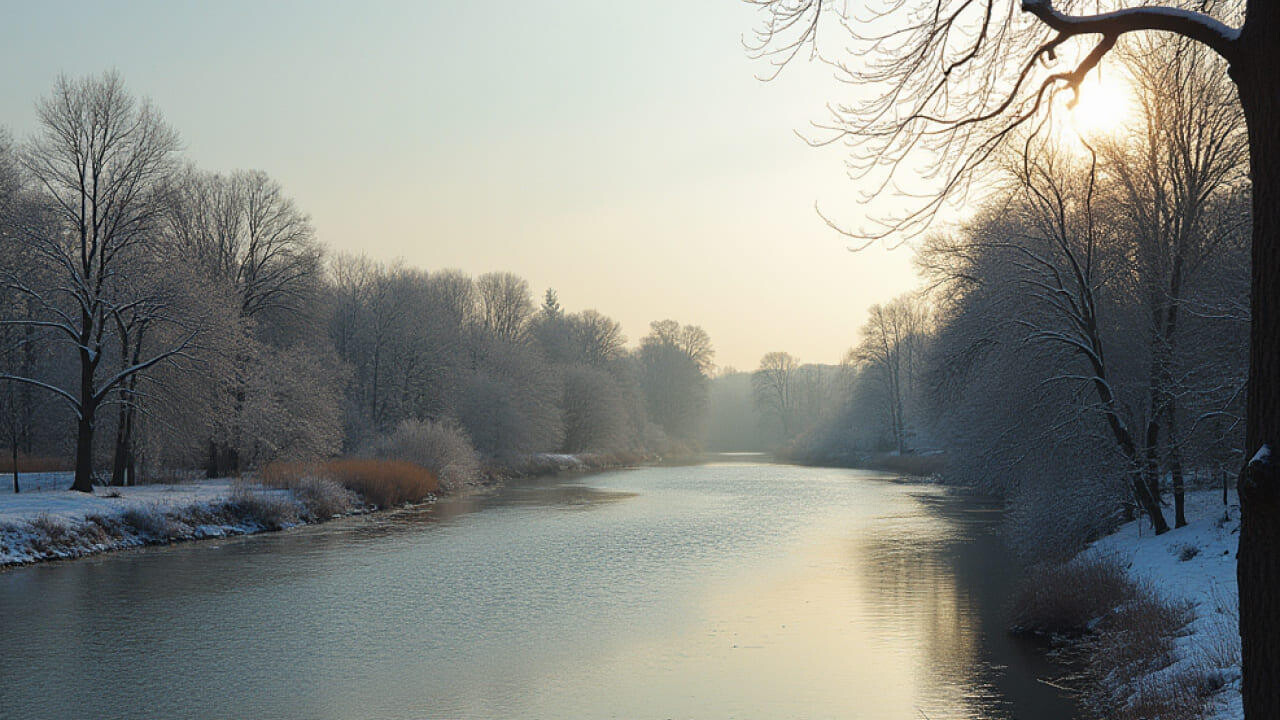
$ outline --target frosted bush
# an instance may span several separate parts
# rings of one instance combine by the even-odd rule
[[[447,491],[454,491],[480,478],[480,463],[479,458],[466,433],[455,425],[445,422],[408,420],[403,422],[390,434],[377,441],[372,449],[372,455],[381,459],[396,460],[413,463],[428,469],[438,478],[441,488]]]

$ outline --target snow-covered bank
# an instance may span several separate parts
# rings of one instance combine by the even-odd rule
[[[1179,678],[1197,678],[1205,683],[1200,687],[1217,689],[1208,700],[1204,717],[1220,720],[1243,718],[1240,693],[1240,650],[1237,623],[1236,551],[1238,542],[1239,508],[1234,491],[1229,496],[1230,505],[1224,506],[1221,490],[1190,491],[1186,500],[1189,525],[1155,537],[1141,520],[1125,524],[1115,533],[1098,541],[1085,552],[1115,557],[1121,561],[1134,581],[1148,585],[1163,601],[1191,608],[1192,620],[1173,640],[1170,665],[1153,669],[1144,680],[1148,687],[1175,686],[1183,682]]]
[[[99,487],[93,495],[66,490],[71,484],[70,472],[19,475],[22,492],[14,495],[11,482],[0,489],[0,566],[69,558],[138,546],[283,529],[358,511],[361,507],[353,495],[335,485],[313,482],[291,489],[275,489],[233,480],[201,480],[175,484],[155,484],[116,488]]]
[[[69,472],[19,474],[20,493],[14,494],[9,477],[0,484],[0,567],[76,557],[139,546],[277,530],[377,509],[377,496],[336,476],[304,473],[291,479],[275,478],[270,487],[250,481],[225,479],[209,480],[193,478],[189,481],[124,487],[97,487],[93,495],[67,490],[73,480]],[[477,492],[500,484],[504,478],[571,472],[589,472],[638,464],[652,459],[634,454],[610,453],[537,454],[455,485],[446,491],[450,494]],[[423,502],[433,502],[435,489]]]

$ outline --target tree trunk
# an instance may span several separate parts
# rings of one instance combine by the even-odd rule
[[[1165,519],[1158,500],[1150,491],[1150,485],[1145,476],[1145,471],[1139,468],[1132,471],[1132,486],[1136,500],[1147,514],[1152,524],[1154,532],[1158,535],[1167,532],[1169,528]]]
[[[113,453],[112,474],[110,482],[111,486],[125,486],[126,474],[126,466],[129,440],[128,435],[128,407],[127,403],[122,403],[119,414]]]
[[[18,462],[18,444],[15,436],[12,443],[11,454],[13,477],[13,489],[15,495],[20,493]]]
[[[1176,438],[1176,407],[1171,406],[1167,410],[1168,415],[1166,439],[1167,447],[1167,460],[1171,475],[1171,485],[1173,494],[1175,511],[1175,528],[1180,528],[1187,525],[1185,510],[1185,483],[1181,455]]]
[[[1181,528],[1188,524],[1185,513],[1185,492],[1184,477],[1180,459],[1175,451],[1170,463],[1175,511],[1175,528]]]
[[[71,490],[89,493],[93,492],[92,476],[93,472],[93,448],[94,430],[92,413],[86,410],[78,422],[74,478]]]
[[[93,323],[88,313],[82,311],[81,327],[90,329],[82,331],[80,343],[80,377],[79,408],[80,416],[78,420],[74,478],[71,490],[92,493],[94,422],[97,406],[94,381],[99,355],[89,351],[92,334]]]
[[[230,477],[239,472],[240,465],[238,452],[230,445],[210,440],[206,468],[206,477],[210,479]]]
[[[1275,73],[1280,61],[1280,4],[1250,0],[1239,42],[1242,58],[1234,63],[1230,73],[1237,84],[1248,127],[1253,188],[1250,357],[1247,397],[1247,451],[1255,458],[1240,475],[1237,488],[1242,507],[1238,556],[1239,617],[1242,646],[1242,691],[1245,719],[1280,718],[1280,493],[1280,468],[1276,454],[1280,441],[1280,84]]]

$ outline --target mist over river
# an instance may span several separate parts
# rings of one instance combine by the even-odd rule
[[[656,718],[1064,719],[1074,717],[1074,704],[1039,679],[1054,672],[1033,648],[1006,634],[1005,598],[1012,583],[1010,554],[995,534],[1000,510],[990,502],[865,471],[801,467],[734,458],[695,466],[659,467],[521,482],[484,496],[443,501],[430,509],[353,518],[276,534],[134,551],[0,572],[0,718]]]

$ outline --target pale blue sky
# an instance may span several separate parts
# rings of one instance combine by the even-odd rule
[[[153,99],[182,135],[189,157],[209,169],[259,168],[279,179],[314,220],[320,237],[331,247],[434,269],[511,270],[528,277],[538,293],[554,286],[568,309],[595,308],[620,319],[632,340],[643,334],[649,320],[671,317],[705,326],[718,348],[718,363],[748,369],[768,350],[785,349],[808,361],[835,362],[854,340],[866,308],[914,285],[908,250],[853,252],[814,215],[813,203],[856,219],[855,188],[844,178],[841,153],[808,149],[791,132],[818,118],[834,92],[823,71],[801,69],[765,86],[740,44],[754,22],[753,10],[733,0],[409,2],[169,2],[94,3],[5,1],[6,37],[0,48],[0,122],[20,138],[32,131],[34,99],[48,92],[57,74],[119,69],[132,91]]]

